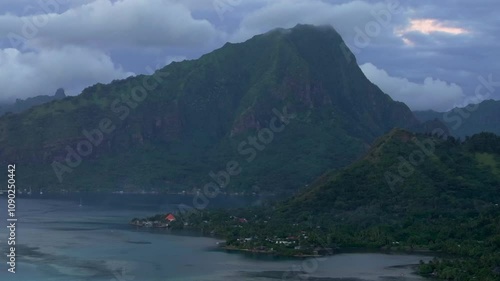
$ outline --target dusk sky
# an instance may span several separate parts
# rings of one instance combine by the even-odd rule
[[[481,80],[492,80],[498,91],[484,86],[480,94],[486,95],[486,87],[490,89],[489,98],[500,99],[500,18],[498,14],[500,6],[499,0],[383,1],[267,0],[66,0],[1,0],[0,8],[0,102],[44,94],[53,94],[57,88],[64,87],[70,95],[78,95],[81,90],[98,82],[106,83],[132,75],[150,72],[173,61],[197,58],[201,55],[223,46],[225,42],[242,42],[256,35],[278,27],[289,28],[299,24],[332,25],[343,37],[356,56],[359,64],[369,79],[395,100],[406,102],[413,110],[433,109],[442,111],[478,100],[473,98]]]

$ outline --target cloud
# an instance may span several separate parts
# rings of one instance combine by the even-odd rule
[[[100,51],[86,48],[71,46],[67,46],[59,49],[44,50],[37,52],[30,52],[22,53],[14,48],[4,49],[0,49],[0,84],[2,88],[0,92],[0,101],[11,101],[17,98],[24,98],[36,95],[45,94],[53,94],[58,87],[63,87],[67,89],[69,93],[79,93],[82,89],[98,82],[104,83],[108,83],[115,79],[122,79],[134,74],[125,71],[113,63],[109,56]]]
[[[46,12],[60,13],[64,11],[73,7],[80,6],[87,3],[91,2],[96,0],[45,0],[41,1],[25,0],[2,0],[0,4],[0,13],[8,13],[21,16],[22,15],[33,14],[48,13]]]
[[[371,3],[364,1],[353,1],[333,4],[318,0],[298,0],[294,1],[284,0],[276,0],[269,3],[261,8],[247,14],[241,21],[239,30],[231,37],[231,41],[242,41],[249,38],[254,35],[265,32],[277,27],[290,28],[298,24],[306,24],[323,25],[328,24],[334,26],[341,35],[348,41],[356,35],[356,27],[363,30],[369,22],[377,22],[377,16],[388,10],[388,17],[381,28],[380,33],[372,40],[378,40],[387,38],[386,34],[392,35],[392,29],[389,25],[400,21],[399,17],[402,10],[400,5],[395,10],[393,5],[383,1],[375,3]]]
[[[498,0],[444,0],[440,1],[426,0],[412,1],[390,0],[254,0],[250,1],[236,0],[147,0],[50,0],[43,1],[21,0],[0,0],[0,49],[14,47],[22,52],[43,53],[70,45],[89,50],[100,50],[114,61],[119,62],[128,70],[140,73],[149,65],[163,66],[171,60],[167,57],[192,59],[223,45],[226,41],[239,42],[278,27],[289,28],[299,23],[334,26],[354,52],[360,64],[370,63],[388,71],[394,77],[404,77],[411,81],[425,81],[425,77],[437,77],[441,80],[458,84],[468,96],[473,94],[478,82],[476,77],[497,73],[500,67],[497,50],[500,46],[500,18],[497,14]],[[29,32],[28,50],[5,37],[11,32],[22,34],[23,29]],[[373,37],[370,33],[368,42],[363,48],[356,44],[360,37],[359,33],[373,27],[378,22],[382,28]],[[59,8],[46,11],[40,3],[48,3],[62,3]],[[384,18],[392,3],[400,3],[396,12],[390,14],[386,22]],[[63,85],[73,85],[70,77]],[[33,32],[33,20],[39,24]],[[62,82],[58,82],[51,88],[57,88]]]
[[[409,26],[399,32],[403,33],[415,31],[425,34],[429,34],[439,32],[456,35],[465,34],[470,32],[469,30],[462,28],[458,27],[446,26],[446,23],[441,22],[435,19],[412,19]]]
[[[28,39],[30,47],[61,46],[69,44],[104,48],[117,47],[147,47],[160,48],[168,46],[181,47],[197,47],[210,43],[218,36],[218,32],[209,21],[202,19],[195,19],[188,8],[171,0],[150,0],[146,1],[132,0],[120,0],[116,1],[96,0],[96,1],[68,9],[61,13],[45,13],[21,17],[10,14],[0,15],[0,37],[10,36],[12,39],[12,33]]]
[[[440,21],[436,19],[411,19],[408,25],[404,27],[396,28],[395,34],[399,36],[407,46],[414,46],[416,45],[414,41],[408,38],[411,35],[416,33],[420,35],[442,34],[450,36],[464,35],[472,32],[464,28],[447,25],[447,23]]]
[[[444,111],[449,109],[458,104],[462,103],[465,97],[461,87],[453,83],[448,83],[444,81],[430,77],[425,78],[421,83],[412,82],[405,78],[391,76],[384,70],[377,67],[370,63],[366,63],[360,66],[367,78],[382,89],[381,90],[391,96],[394,100],[404,102],[413,110],[429,110]]]

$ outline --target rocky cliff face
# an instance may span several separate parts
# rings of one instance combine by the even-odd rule
[[[0,154],[2,161],[14,161],[26,167],[26,177],[41,185],[49,185],[55,188],[87,188],[89,183],[98,183],[104,189],[119,188],[122,181],[139,182],[144,187],[162,187],[164,182],[174,182],[180,185],[196,187],[211,179],[206,175],[235,159],[240,162],[243,172],[231,181],[230,189],[244,190],[259,184],[263,190],[295,189],[329,169],[345,166],[358,157],[374,139],[395,127],[412,128],[419,124],[406,105],[394,101],[366,78],[353,59],[347,60],[342,39],[333,28],[300,25],[290,30],[275,30],[239,44],[229,44],[196,60],[174,63],[158,71],[153,76],[138,76],[104,85],[99,84],[88,88],[80,95],[37,107],[22,114],[0,118]],[[272,123],[285,129],[274,134],[271,142],[259,138],[259,132],[269,127]],[[280,115],[283,110],[294,116],[293,122],[284,122]],[[54,164],[64,171],[62,177],[56,177]],[[71,155],[82,160],[71,164]],[[258,143],[252,145],[251,138],[256,138]]]

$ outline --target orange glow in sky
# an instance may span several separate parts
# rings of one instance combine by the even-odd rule
[[[413,32],[419,32],[428,35],[432,33],[439,32],[455,35],[458,35],[470,33],[470,31],[464,28],[447,26],[443,23],[435,19],[414,19],[410,21],[410,23],[408,27],[396,30],[396,35],[400,36],[406,46],[413,46],[416,44],[406,37],[406,33]]]
[[[433,19],[415,19],[410,21],[410,26],[402,31],[407,32],[415,31],[420,32],[424,34],[429,34],[435,32],[441,32],[456,35],[465,34],[470,32],[463,28],[446,26],[442,23],[437,20]]]

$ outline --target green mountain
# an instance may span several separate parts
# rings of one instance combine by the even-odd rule
[[[10,112],[11,113],[20,113],[25,111],[35,106],[50,102],[56,100],[62,99],[66,97],[64,89],[58,89],[53,96],[46,95],[42,95],[29,98],[25,99],[26,100],[20,99],[16,99],[15,103],[10,103],[0,104],[0,116]]]
[[[150,75],[141,75],[103,85],[98,84],[84,90],[79,96],[66,98],[36,107],[17,115],[10,115],[0,118],[0,160],[19,164],[18,181],[20,185],[51,189],[120,190],[160,189],[166,191],[191,190],[215,181],[231,191],[269,191],[294,190],[308,183],[329,169],[338,169],[351,163],[366,151],[373,140],[395,127],[420,129],[419,123],[405,104],[394,101],[366,78],[340,36],[333,28],[300,25],[290,30],[278,29],[255,37],[243,43],[226,45],[195,60],[172,63]]]
[[[491,132],[500,135],[500,123],[497,121],[500,120],[500,101],[491,100],[487,100],[478,104],[474,104],[463,108],[455,108],[447,112],[425,111],[418,111],[414,112],[415,116],[422,122],[438,119],[448,126],[452,135],[461,138],[483,132]]]
[[[334,218],[345,215],[353,219],[357,217],[373,219],[372,224],[397,220],[401,214],[414,218],[443,217],[454,217],[458,214],[476,212],[500,202],[500,137],[490,133],[484,133],[473,136],[463,143],[451,137],[447,140],[408,132],[403,130],[395,129],[388,134],[376,141],[372,148],[364,158],[339,172],[324,175],[306,192],[290,200],[282,206],[283,211],[295,213],[317,213]],[[370,217],[361,216],[365,211]]]
[[[183,217],[185,221],[207,232],[214,232],[224,237],[228,242],[228,248],[267,251],[283,255],[312,254],[321,249],[360,249],[412,251],[430,251],[439,258],[428,264],[422,264],[419,269],[420,273],[443,280],[498,280],[498,270],[500,263],[500,137],[490,133],[477,134],[462,142],[450,137],[445,140],[437,136],[411,133],[405,130],[395,129],[388,134],[377,140],[365,157],[340,171],[327,173],[315,181],[310,188],[291,198],[263,208],[227,211],[212,211]],[[232,217],[249,218],[244,224]],[[276,240],[285,241],[283,245],[276,245]]]
[[[449,258],[420,266],[421,273],[447,280],[498,280],[498,274],[494,270],[500,266],[500,146],[500,137],[490,133],[484,133],[473,136],[463,143],[452,138],[446,140],[395,130],[376,143],[365,158],[339,173],[324,175],[310,190],[282,204],[273,212],[282,218],[302,218],[338,230],[328,239],[338,241],[340,245],[359,247],[394,247],[402,249],[428,249],[446,254]]]

